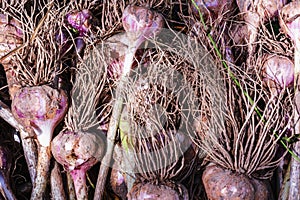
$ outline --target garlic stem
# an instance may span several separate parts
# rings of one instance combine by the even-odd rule
[[[52,168],[50,181],[51,187],[51,194],[53,198],[54,196],[56,200],[65,200],[66,198],[66,196],[64,190],[63,182],[60,171],[59,166],[57,162],[56,161],[53,170]]]
[[[49,171],[51,155],[50,148],[49,146],[40,146],[38,154],[39,154],[38,159],[37,169],[37,173],[33,187],[32,193],[31,196],[31,200],[39,200],[43,199],[44,192],[46,188],[47,184],[48,172]]]
[[[34,183],[34,180],[36,175],[37,155],[37,151],[36,146],[32,137],[33,134],[29,134],[33,131],[31,130],[25,130],[25,128],[18,122],[17,121],[12,114],[11,110],[1,101],[0,102],[0,117],[2,118],[13,127],[19,131],[21,138],[22,145],[26,162],[28,167],[29,172],[32,183]]]
[[[87,200],[88,198],[88,193],[86,185],[86,171],[81,169],[75,169],[71,171],[70,170],[70,175],[71,175],[74,182],[75,190],[76,194],[76,198],[79,200]]]

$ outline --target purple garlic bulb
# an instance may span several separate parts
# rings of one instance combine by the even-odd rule
[[[61,132],[53,139],[52,144],[52,153],[56,160],[61,164],[68,170],[73,170],[76,168],[83,168],[88,169],[100,160],[104,154],[105,146],[103,139],[99,134],[94,134],[85,132],[81,132],[65,131],[66,132]]]
[[[57,90],[45,85],[39,86],[27,87],[21,88],[16,94],[12,102],[12,113],[21,124],[25,127],[32,128],[35,132],[40,145],[45,146],[49,146],[52,138],[52,134],[54,129],[57,125],[63,118],[66,112],[68,107],[67,96],[62,90]]]
[[[294,79],[294,63],[288,58],[283,56],[275,55],[268,55],[265,60],[263,64],[263,68],[265,69],[266,77],[268,79],[273,81],[282,88],[288,87],[293,83]]]
[[[53,155],[57,162],[63,165],[65,169],[69,171],[71,175],[74,182],[75,190],[77,199],[87,199],[86,173],[89,169],[102,159],[105,151],[105,144],[103,138],[98,134],[94,134],[86,132],[63,131],[58,134],[52,141],[51,150]]]
[[[127,6],[123,12],[122,20],[123,26],[126,32],[131,34],[130,35],[130,36],[133,41],[137,41],[137,45],[135,46],[139,46],[145,39],[146,38],[152,37],[159,33],[161,29],[163,26],[163,19],[162,15],[156,12],[150,10],[144,7],[129,5],[131,6]]]
[[[69,24],[75,29],[79,32],[79,36],[82,36],[88,33],[91,27],[92,13],[88,10],[85,9],[81,11],[75,11],[66,15],[66,18]]]

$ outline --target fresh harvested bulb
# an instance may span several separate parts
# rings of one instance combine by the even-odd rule
[[[88,10],[85,9],[81,11],[74,11],[70,13],[67,14],[66,17],[67,22],[70,24],[75,31],[76,32],[78,31],[80,37],[86,34],[90,31],[91,26],[92,16],[91,12]]]
[[[8,148],[2,145],[0,147],[0,191],[5,199],[10,200],[15,200],[16,198],[11,188],[10,181],[10,170],[12,166],[12,158],[11,153]]]
[[[99,134],[77,131],[79,132],[69,131],[62,131],[53,139],[51,149],[53,155],[57,162],[64,166],[65,169],[69,171],[71,175],[74,182],[75,190],[77,199],[87,199],[87,194],[86,176],[86,172],[93,166],[102,159],[105,151],[105,145],[104,140]]]
[[[72,170],[80,168],[90,168],[94,164],[100,160],[103,155],[105,149],[105,145],[102,138],[100,134],[96,134],[85,132],[62,131],[53,139],[51,148],[54,158],[68,170]]]
[[[20,89],[15,95],[12,102],[12,112],[14,116],[25,128],[33,130],[36,136],[38,143],[38,154],[37,173],[33,187],[31,198],[34,199],[41,199],[46,187],[47,182],[51,156],[50,149],[50,143],[52,138],[53,132],[58,123],[62,120],[66,112],[68,107],[67,96],[62,90],[57,90],[45,85],[39,86],[25,87]]]
[[[124,29],[129,36],[128,35],[130,41],[134,43],[133,46],[137,48],[138,47],[144,42],[146,38],[150,38],[158,34],[163,26],[163,20],[162,15],[156,12],[150,10],[146,8],[138,6],[127,6],[124,11],[122,17],[122,22]]]
[[[41,86],[25,87],[21,89],[16,94],[12,103],[12,113],[16,118],[23,126],[32,128],[36,135],[38,141],[41,146],[49,146],[52,138],[52,134],[56,126],[63,118],[67,110],[68,106],[67,98],[66,94],[62,90],[58,91],[46,85]]]
[[[118,80],[121,76],[124,70],[128,71],[128,68],[132,68],[138,64],[134,62],[133,57],[138,54],[138,49],[141,44],[147,39],[152,37],[159,33],[163,25],[163,17],[159,13],[152,11],[147,8],[138,6],[127,6],[124,11],[122,17],[122,23],[126,34],[118,34],[113,36],[107,40],[110,45],[109,46],[112,61],[108,67],[108,72],[109,78],[112,78],[114,80]],[[131,59],[131,61],[125,62],[127,56],[127,60]]]
[[[280,88],[284,88],[288,87],[292,85],[294,80],[294,63],[288,58],[283,56],[275,55],[268,55],[264,61],[263,64],[263,68],[265,71],[267,80],[271,80],[275,82]]]
[[[153,184],[149,182],[147,183],[139,183],[135,184],[127,196],[129,200],[158,200],[156,199],[165,200],[188,200],[189,198],[187,189],[182,185],[178,186],[178,190],[174,189],[174,187],[167,186],[166,184]]]
[[[6,73],[7,81],[11,98],[13,98],[14,95],[19,88],[19,85],[17,80],[16,79],[16,73],[14,70],[14,66],[12,62],[12,57],[11,55],[3,58],[3,56],[5,56],[10,52],[19,47],[23,44],[23,33],[21,29],[21,25],[17,20],[13,19],[9,20],[7,15],[1,14],[0,15],[0,57],[1,61],[0,62],[3,66]]]
[[[91,12],[85,9],[81,11],[77,10],[71,12],[66,15],[66,23],[69,30],[64,29],[64,28],[59,30],[55,37],[57,43],[61,48],[61,56],[63,56],[68,53],[73,53],[73,51],[69,51],[72,49],[72,45],[76,44],[75,45],[77,55],[83,56],[83,52],[85,48],[86,45],[83,38],[85,36],[89,36],[91,32],[92,23],[91,23],[93,19]]]
[[[207,166],[203,173],[202,179],[204,186],[208,199],[213,200],[227,199],[236,200],[240,199],[247,200],[267,200],[271,198],[271,192],[267,185],[262,181],[254,179],[251,179],[245,175],[236,173],[229,170],[224,169],[220,166],[213,164],[209,164],[211,165]]]

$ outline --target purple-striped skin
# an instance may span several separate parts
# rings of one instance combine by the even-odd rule
[[[263,68],[264,68],[266,74],[266,78],[275,82],[280,88],[284,88],[288,87],[292,85],[294,81],[294,63],[288,58],[283,56],[275,55],[268,55],[263,64]]]
[[[79,35],[79,36],[83,36],[88,33],[91,27],[91,23],[92,17],[91,12],[88,10],[85,9],[81,11],[75,11],[66,15],[66,18],[68,22],[72,27],[78,31]]]
[[[105,145],[102,137],[98,134],[94,134],[86,132],[62,131],[54,138],[52,142],[51,149],[53,155],[57,162],[64,166],[65,169],[69,171],[74,183],[76,195],[78,199],[87,199],[86,173],[89,169],[102,159],[105,149]]]
[[[21,88],[15,95],[12,102],[12,112],[14,116],[19,122],[22,125],[28,130],[33,130],[36,136],[38,143],[38,158],[35,178],[31,195],[31,199],[42,199],[47,186],[51,157],[50,148],[50,144],[54,130],[58,123],[63,119],[68,107],[68,98],[64,91],[54,89],[46,85],[34,86]]]
[[[48,86],[44,85],[40,86],[27,87],[21,88],[16,94],[12,102],[12,113],[21,124],[25,127],[32,128],[35,132],[37,136],[39,143],[43,146],[49,146],[52,136],[53,131],[56,126],[63,118],[68,108],[67,95],[61,89],[60,91],[53,89]]]
[[[74,11],[66,15],[66,22],[69,26],[69,30],[63,29],[59,30],[56,35],[55,38],[56,42],[61,48],[61,55],[62,57],[68,53],[74,53],[72,46],[75,45],[75,48],[76,52],[79,56],[83,56],[83,53],[86,45],[84,40],[83,37],[86,36],[90,35],[92,16],[91,12],[88,10],[83,10],[81,11]]]
[[[124,29],[128,34],[129,32],[129,39],[135,42],[137,48],[142,42],[144,42],[146,38],[150,38],[158,34],[163,26],[163,19],[162,15],[156,12],[150,10],[144,7],[136,6],[127,6],[124,11],[122,17],[122,21]]]

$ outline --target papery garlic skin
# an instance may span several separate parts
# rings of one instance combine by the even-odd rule
[[[27,87],[21,88],[16,94],[12,103],[12,113],[16,118],[24,127],[33,129],[41,146],[49,146],[52,138],[52,134],[54,130],[57,125],[63,118],[66,112],[68,107],[67,96],[63,90],[57,90],[45,85],[39,86]]]
[[[93,134],[93,133],[77,131],[78,132],[70,131],[62,131],[54,138],[52,142],[51,149],[53,155],[57,162],[64,166],[65,169],[69,171],[74,183],[77,199],[87,199],[87,195],[86,176],[86,172],[93,166],[103,158],[105,150],[105,146],[104,139],[98,134]]]
[[[91,27],[92,13],[88,10],[85,9],[81,11],[75,11],[66,15],[66,18],[68,22],[72,27],[78,31],[80,36],[82,36],[87,33],[88,33]]]
[[[103,139],[100,135],[90,133],[82,132],[64,131],[66,132],[61,132],[53,139],[51,149],[52,149],[52,153],[55,159],[67,169],[70,170],[74,170],[75,168],[84,167],[88,169],[101,160],[104,154],[105,146]]]
[[[268,55],[263,64],[263,68],[264,68],[266,74],[266,78],[271,80],[278,84],[281,88],[285,88],[290,86],[293,84],[294,78],[294,63],[288,58],[283,56],[275,55]]]
[[[124,11],[122,17],[122,23],[125,30],[129,35],[129,39],[130,39],[136,43],[134,46],[139,46],[145,39],[146,38],[150,38],[158,34],[163,26],[163,19],[162,15],[156,12],[150,10],[146,8],[138,6],[127,6]]]

